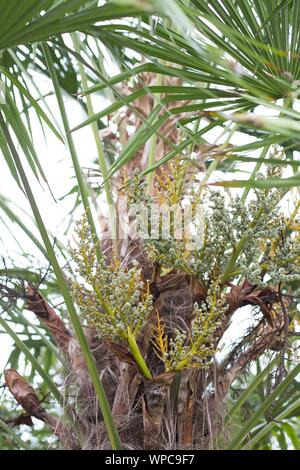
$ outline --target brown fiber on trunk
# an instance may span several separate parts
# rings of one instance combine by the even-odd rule
[[[178,396],[177,401],[177,433],[178,447],[184,449],[188,449],[193,448],[193,422],[194,402],[195,398],[194,393],[194,381],[195,371],[191,370],[186,370],[181,374],[181,378]]]
[[[144,443],[144,449],[161,449],[163,444],[162,439],[162,427],[166,403],[171,384],[174,376],[174,372],[170,372],[161,375],[150,380],[145,381],[144,385],[143,404]]]

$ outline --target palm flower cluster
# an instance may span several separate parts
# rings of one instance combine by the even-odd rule
[[[186,240],[178,240],[171,236],[165,239],[149,239],[144,245],[150,259],[166,268],[176,268],[196,276],[208,284],[220,277],[225,281],[240,276],[245,277],[254,284],[264,285],[268,282],[287,282],[300,280],[300,268],[298,260],[300,247],[280,209],[277,204],[282,196],[280,191],[267,192],[263,190],[257,190],[253,199],[248,203],[244,202],[240,196],[232,197],[231,193],[227,197],[217,190],[207,190],[201,202],[204,208],[204,225],[203,238],[200,250],[191,250],[187,248]]]
[[[193,312],[193,316],[190,335],[186,330],[175,328],[173,337],[169,341],[169,345],[164,333],[164,328],[158,316],[158,324],[156,328],[156,336],[154,345],[158,355],[164,363],[166,371],[190,369],[193,368],[209,368],[212,364],[212,360],[216,351],[216,344],[215,337],[217,330],[221,327],[223,319],[228,307],[224,293],[220,295],[220,287],[216,282],[214,286],[208,289],[206,299],[199,304],[195,301]]]
[[[87,319],[91,325],[95,327],[100,337],[110,337],[115,340],[121,340],[127,337],[128,329],[135,334],[141,329],[152,308],[152,296],[141,278],[141,271],[136,261],[131,267],[122,267],[121,261],[114,257],[109,264],[104,256],[98,259],[86,216],[77,223],[77,247],[70,250],[76,267],[77,279],[72,282],[72,291],[74,299],[80,310],[83,318]]]

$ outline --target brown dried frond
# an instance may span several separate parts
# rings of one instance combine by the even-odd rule
[[[43,408],[41,407],[40,402],[34,390],[20,374],[16,370],[12,369],[6,369],[4,372],[5,381],[7,386],[17,401],[30,416],[34,416],[44,421],[45,412]]]
[[[60,350],[65,354],[68,354],[69,344],[72,338],[72,334],[71,333],[66,326],[56,313],[54,309],[49,305],[38,291],[32,284],[28,284],[27,289],[27,309],[35,313],[36,316],[41,320],[51,333]]]
[[[41,405],[41,403],[33,387],[14,369],[6,369],[4,372],[5,381],[8,388],[16,400],[23,408],[29,417],[34,417],[42,421],[48,425],[58,437],[64,447],[74,449],[80,449],[79,444],[70,431],[55,418],[46,411]]]

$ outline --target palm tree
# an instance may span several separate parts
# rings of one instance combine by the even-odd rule
[[[51,267],[48,275],[41,278],[28,257],[26,268],[4,264],[1,285],[1,328],[16,344],[4,374],[5,384],[23,410],[18,416],[6,411],[0,421],[4,431],[18,447],[26,447],[21,434],[14,430],[18,424],[32,425],[32,416],[42,421],[58,438],[59,447],[75,449],[135,448],[263,448],[270,446],[272,431],[289,436],[295,449],[299,445],[294,416],[298,416],[299,402],[297,382],[298,367],[291,349],[297,338],[297,283],[299,279],[298,164],[297,160],[299,123],[297,107],[299,36],[299,9],[296,0],[261,2],[247,0],[167,1],[107,3],[99,7],[97,1],[29,2],[15,13],[13,1],[1,20],[1,58],[2,100],[0,107],[0,147],[15,183],[29,202],[39,235],[32,232],[17,214],[6,195],[1,195],[0,204],[5,218],[29,236]],[[67,145],[76,178],[76,191],[85,215],[77,224],[75,246],[69,251],[48,232],[29,179],[32,175],[48,184],[31,132],[29,108],[33,108],[41,123]],[[124,197],[147,208],[172,202],[182,210],[188,196],[193,208],[203,204],[202,246],[190,249],[185,238],[178,241],[174,233],[175,216],[170,219],[171,232],[168,238],[148,239],[114,236],[124,215]],[[91,126],[97,150],[95,179],[81,167],[73,135],[84,126]],[[240,308],[249,306],[254,320],[221,358],[218,350]],[[51,79],[60,114],[61,126],[33,81],[31,65]],[[71,130],[64,93],[72,94],[82,105],[88,117]],[[29,380],[16,371],[21,351],[32,369]],[[94,97],[105,92],[112,104],[96,113]],[[289,194],[297,199],[288,215],[277,209]],[[104,68],[108,57],[120,70],[113,78]],[[243,188],[241,195],[218,190],[215,186]],[[249,173],[248,179],[228,179],[229,172]],[[101,192],[105,194],[108,216],[99,203]],[[23,310],[33,311],[38,321],[29,321]],[[252,402],[256,405],[255,413],[247,416],[247,407]],[[248,379],[256,363],[257,373],[249,383]],[[61,309],[53,308],[52,303],[64,305]],[[47,403],[48,393],[55,404]],[[28,382],[38,386],[38,393]],[[213,176],[223,174],[217,182]]]

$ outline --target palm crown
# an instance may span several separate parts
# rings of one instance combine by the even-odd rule
[[[11,410],[4,395],[0,421],[3,446],[35,447],[35,428],[27,444],[16,424],[32,425],[32,416],[45,423],[45,436],[36,432],[41,449],[50,432],[56,432],[58,445],[65,448],[233,448],[270,448],[272,431],[283,447],[289,438],[298,449],[298,371],[292,346],[297,345],[299,263],[298,140],[299,24],[300,8],[296,0],[262,2],[254,0],[184,0],[119,2],[35,0],[28,2],[3,2],[0,23],[0,143],[2,158],[21,197],[29,202],[34,223],[32,231],[6,193],[0,195],[1,223],[9,228],[12,237],[17,225],[22,266],[4,251],[1,273],[1,330],[12,338],[14,345],[4,376],[5,384],[23,410],[17,417]],[[69,250],[47,230],[47,219],[38,201],[36,181],[50,191],[43,161],[32,133],[32,110],[46,133],[51,133],[66,146],[74,170],[76,203],[70,221],[79,205],[84,214],[75,231],[76,244]],[[183,209],[186,198],[204,207],[204,234],[201,248],[191,250],[173,235],[148,240],[114,237],[124,211],[123,197],[146,206],[177,203]],[[255,320],[220,359],[219,352],[231,322],[246,305]],[[77,131],[90,125],[97,153],[91,169],[85,170],[74,141]],[[48,101],[35,82],[35,72],[48,77],[58,105],[59,119],[52,111]],[[29,238],[50,270],[43,276],[23,248],[20,236]],[[86,118],[71,129],[67,98],[81,104]],[[99,95],[110,102],[98,110]],[[115,75],[109,71],[109,63],[119,70]],[[255,405],[255,412],[249,418],[248,409]],[[25,374],[18,372],[25,363]]]

